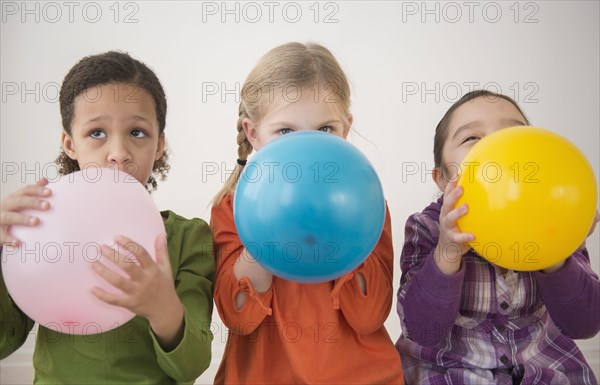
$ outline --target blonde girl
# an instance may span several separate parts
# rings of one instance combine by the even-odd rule
[[[257,383],[262,384],[402,384],[402,370],[399,357],[383,324],[389,313],[392,302],[393,253],[389,212],[386,216],[385,227],[378,244],[366,261],[350,273],[333,281],[315,284],[297,283],[274,276],[255,261],[240,242],[234,223],[232,205],[235,186],[249,155],[277,137],[305,130],[318,130],[346,138],[352,123],[350,111],[350,89],[345,75],[333,55],[323,45],[290,43],[274,48],[263,56],[248,77],[242,89],[237,128],[238,161],[235,171],[215,199],[211,218],[217,262],[217,273],[215,287],[215,303],[223,321],[229,330],[225,353],[215,380],[217,384]]]

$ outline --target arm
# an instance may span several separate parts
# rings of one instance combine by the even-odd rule
[[[564,333],[573,338],[590,338],[597,334],[600,329],[600,281],[591,268],[587,250],[583,249],[572,254],[560,269],[552,273],[534,272],[534,276],[540,288],[542,299],[550,315],[555,323]]]
[[[232,331],[239,334],[249,334],[254,331],[267,315],[271,315],[271,305],[273,290],[269,279],[267,284],[254,287],[254,283],[261,279],[260,269],[262,269],[247,253],[243,253],[244,249],[236,230],[233,215],[232,198],[229,194],[216,206],[212,208],[211,223],[215,245],[216,263],[216,274],[214,299],[221,318],[226,326]]]
[[[157,362],[163,371],[178,382],[192,382],[208,367],[210,360],[210,345],[212,338],[210,331],[210,322],[212,311],[212,279],[214,272],[214,263],[210,230],[204,221],[198,220],[187,220],[172,214],[165,224],[168,234],[168,244],[163,234],[158,236],[155,243],[156,261],[154,261],[145,249],[131,240],[121,236],[114,238],[126,251],[129,244],[132,250],[130,255],[136,258],[137,263],[128,263],[128,255],[112,250],[106,246],[101,246],[103,255],[112,258],[114,263],[127,274],[126,278],[99,262],[95,262],[92,266],[97,273],[122,292],[110,293],[98,287],[92,289],[93,294],[100,299],[112,305],[124,307],[148,320],[150,327],[149,331],[157,358]]]
[[[386,214],[384,226],[381,236],[374,250],[360,266],[350,273],[336,280],[331,294],[333,298],[333,306],[340,309],[349,325],[359,334],[366,335],[374,332],[381,328],[388,315],[392,305],[393,253],[391,226],[389,211],[386,206]]]
[[[214,272],[214,260],[212,240],[210,229],[204,221],[195,219],[186,222],[185,227],[169,234],[169,253],[173,269],[176,291],[184,309],[182,340],[171,350],[164,349],[152,329],[150,331],[157,356],[157,360],[162,370],[168,375],[179,382],[192,382],[208,368],[211,358],[211,344],[213,336],[210,330],[212,311],[212,295]]]
[[[12,225],[33,226],[39,225],[39,218],[21,213],[23,209],[46,210],[51,206],[43,198],[51,196],[51,191],[45,187],[49,182],[43,178],[34,185],[28,185],[12,193],[0,202],[0,253],[3,259],[9,257],[2,253],[3,247],[10,244],[14,247],[21,242],[11,235],[9,230]],[[2,273],[1,264],[0,265],[0,359],[4,359],[18,349],[26,340],[29,332],[35,323],[21,311],[9,296]]]
[[[401,320],[403,333],[409,338],[424,346],[432,346],[441,342],[449,333],[458,315],[465,269],[463,265],[456,274],[443,274],[436,263],[435,250],[438,244],[439,232],[438,222],[424,214],[416,214],[408,218],[405,229],[405,241],[401,256],[401,265],[402,275],[398,297],[398,313]]]
[[[4,359],[21,347],[26,340],[31,329],[33,328],[34,322],[21,311],[12,300],[9,295],[3,278],[0,264],[0,359]]]

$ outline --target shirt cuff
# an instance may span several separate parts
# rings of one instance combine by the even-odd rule
[[[243,292],[247,294],[250,298],[256,302],[258,306],[264,310],[267,315],[272,315],[272,309],[270,305],[272,299],[272,295],[273,285],[271,284],[270,288],[266,291],[261,293],[254,290],[251,280],[247,276],[242,276],[238,282],[238,289],[233,291],[233,296],[232,300],[234,304],[234,308],[239,312],[243,311],[244,308],[247,307],[247,303],[243,305],[240,309],[237,309],[236,301],[236,297],[238,293]]]
[[[149,332],[156,355],[157,362],[164,372],[179,383],[184,382],[193,382],[200,374],[199,367],[207,367],[211,357],[211,351],[210,347],[214,336],[210,332],[209,326],[194,330],[194,319],[190,319],[186,311],[184,314],[184,329],[182,338],[178,345],[168,352],[163,349],[151,327],[148,326]]]
[[[567,258],[564,265],[557,271],[550,273],[545,273],[541,271],[534,271],[533,273],[544,295],[545,296],[561,303],[574,301],[583,292],[586,280],[584,279],[586,274],[572,256]],[[564,284],[568,282],[568,286]]]
[[[461,293],[466,270],[462,262],[459,272],[449,275],[445,274],[440,271],[435,262],[434,250],[432,250],[416,278],[416,282],[423,292],[437,302],[450,300],[455,301],[457,293]]]
[[[340,309],[340,298],[339,300],[340,293],[345,284],[355,278],[356,273],[363,268],[364,262],[352,271],[335,280],[334,286],[330,294],[332,301],[333,309],[338,310]]]

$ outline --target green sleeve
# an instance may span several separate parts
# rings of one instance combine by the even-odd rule
[[[215,266],[212,237],[209,226],[201,219],[185,220],[181,219],[167,229],[169,254],[174,273],[175,284],[177,293],[185,309],[184,321],[185,325],[183,338],[179,345],[169,352],[165,352],[158,342],[155,335],[150,330],[158,363],[163,371],[177,382],[187,383],[192,382],[208,368],[211,358],[211,343],[213,338],[210,328],[213,304],[213,285]]]
[[[34,321],[25,315],[10,298],[2,273],[0,263],[0,359],[4,359],[13,353],[25,342],[30,332],[34,325]]]

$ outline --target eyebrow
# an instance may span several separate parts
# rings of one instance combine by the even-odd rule
[[[468,129],[472,129],[479,121],[475,121],[466,124],[458,128],[455,132],[452,137],[452,140],[454,140],[458,137],[460,133]]]
[[[295,126],[295,125],[285,121],[276,121],[278,122],[274,122],[270,125],[275,126],[281,126],[290,127]],[[320,127],[329,125],[333,123],[341,123],[341,120],[333,119],[335,120],[330,120],[319,124]]]
[[[112,120],[106,115],[101,115],[94,118],[88,120],[84,122],[84,124],[93,123],[105,120]],[[128,117],[127,120],[144,121],[151,124],[151,122],[146,118],[142,116],[137,115],[133,115],[133,116]]]
[[[515,119],[504,119],[500,122],[507,124],[508,123],[513,124],[516,126],[526,126],[527,124],[528,123]]]
[[[452,140],[456,139],[459,135],[462,132],[469,129],[476,128],[472,126],[476,126],[481,122],[477,121],[473,121],[473,122],[468,123],[458,128],[455,132],[452,137]],[[503,124],[518,126],[525,126],[528,124],[524,122],[516,119],[502,119],[501,122]]]

